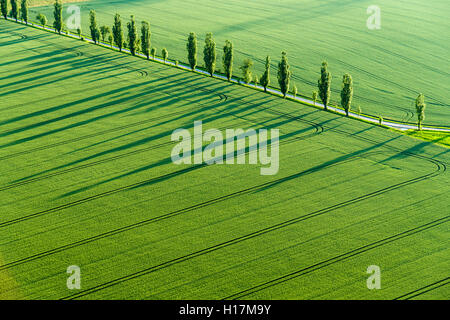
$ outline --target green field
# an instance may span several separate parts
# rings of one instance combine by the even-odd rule
[[[449,241],[449,177],[446,168],[450,162],[449,149],[370,125],[242,87],[130,56],[0,19],[0,102],[0,213],[0,298],[51,299],[67,298],[98,299],[389,299],[400,297],[426,299],[448,299]],[[280,172],[274,176],[261,176],[256,165],[177,166],[170,161],[171,133],[178,128],[192,128],[194,120],[202,120],[205,128],[280,128]],[[81,266],[82,290],[71,291],[66,288],[66,268],[71,265]],[[382,290],[368,290],[366,268],[371,265],[381,266]]]
[[[151,23],[153,44],[159,51],[164,47],[168,49],[170,57],[175,60],[187,61],[185,49],[188,32],[194,31],[199,35],[200,52],[205,33],[210,31],[214,33],[219,53],[226,39],[232,40],[235,47],[235,73],[240,76],[239,68],[244,58],[250,57],[255,63],[254,70],[257,75],[262,75],[266,55],[272,56],[272,84],[276,86],[276,67],[283,49],[287,51],[292,68],[294,80],[301,94],[308,96],[316,89],[322,60],[327,59],[333,76],[332,91],[332,103],[339,104],[342,75],[348,71],[353,77],[355,87],[354,108],[361,106],[363,112],[388,119],[412,122],[416,120],[413,103],[419,92],[425,93],[428,106],[425,124],[449,126],[450,120],[448,92],[450,71],[447,57],[450,50],[450,42],[445,40],[449,36],[450,23],[447,17],[449,6],[447,0],[419,1],[395,1],[383,0],[376,3],[381,9],[381,30],[368,30],[366,23],[368,16],[366,10],[374,1],[357,0],[326,0],[322,1],[302,0],[285,0],[275,3],[269,0],[248,1],[178,0],[159,1],[143,0],[121,0],[115,1],[93,0],[80,3],[84,34],[89,35],[89,9],[96,9],[99,24],[112,25],[113,16],[117,11],[127,21],[130,15],[135,15],[137,21],[147,20]],[[52,21],[52,9],[34,8],[33,14],[43,11]],[[219,54],[218,67],[223,70]]]
[[[423,131],[419,131],[413,130],[415,131],[409,131],[407,134],[410,136],[418,138],[423,140],[428,141],[448,147],[450,147],[450,134],[442,132],[438,132],[432,131],[433,132]]]

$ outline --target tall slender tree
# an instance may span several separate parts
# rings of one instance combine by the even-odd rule
[[[250,83],[253,79],[252,75],[252,71],[251,69],[253,65],[253,62],[249,59],[245,59],[242,66],[239,68],[242,70],[243,76],[243,80],[246,84]]]
[[[17,23],[18,19],[19,10],[18,5],[18,0],[11,0],[11,15],[16,21]]]
[[[260,82],[264,89],[264,92],[267,92],[267,88],[270,84],[270,56],[267,56],[266,58],[265,67],[265,71],[261,77]]]
[[[233,45],[231,41],[227,40],[226,39],[225,45],[223,49],[224,52],[223,57],[223,65],[226,76],[229,82],[230,81],[231,81],[233,69]]]
[[[20,10],[21,14],[21,19],[26,23],[28,23],[28,0],[21,0],[21,6]]]
[[[194,71],[197,65],[197,49],[198,51],[197,44],[197,37],[195,33],[191,32],[188,37],[187,47],[188,57],[189,64],[191,69]]]
[[[119,14],[117,13],[114,18],[114,23],[112,29],[113,37],[115,45],[119,48],[119,51],[122,51],[123,45],[123,37],[122,22]]]
[[[133,15],[131,15],[130,20],[131,21],[127,23],[128,35],[127,39],[128,41],[128,47],[130,51],[130,53],[134,56],[136,53],[138,46],[138,38],[136,25],[135,20]]]
[[[207,33],[205,40],[204,55],[204,60],[206,69],[212,78],[214,74],[216,66],[216,44],[214,40],[213,41],[213,37],[212,33]]]
[[[349,116],[349,112],[351,108],[352,99],[353,95],[353,83],[352,78],[349,74],[345,74],[343,77],[342,85],[341,98],[341,104],[345,111],[347,117]]]
[[[326,111],[330,100],[331,92],[331,81],[332,77],[330,72],[328,70],[328,65],[326,61],[325,60],[322,64],[321,71],[321,76],[318,82],[319,95],[321,99],[325,109]]]
[[[148,60],[150,56],[151,36],[150,25],[147,21],[142,21],[141,24],[141,48],[143,55],[144,53]]]
[[[54,13],[54,19],[53,26],[58,33],[61,33],[63,27],[62,12],[62,5],[60,1],[58,0],[56,0],[54,4],[54,10],[53,15]]]
[[[0,4],[1,8],[1,13],[4,18],[7,19],[8,13],[8,0],[1,0]]]
[[[289,90],[291,74],[290,67],[288,63],[287,54],[286,52],[282,52],[282,57],[280,63],[279,61],[278,70],[278,82],[282,93],[284,98],[285,98],[287,93]]]
[[[90,10],[89,16],[90,22],[90,27],[89,25],[92,40],[93,40],[96,45],[99,41],[100,35],[100,31],[97,24],[96,18],[96,14],[94,10]]]
[[[100,29],[101,38],[104,43],[108,38],[108,36],[111,32],[110,28],[108,27],[110,26],[101,26]]]
[[[423,122],[425,119],[425,107],[426,109],[425,99],[424,95],[421,93],[416,99],[415,103],[416,111],[418,119],[418,130],[422,130],[422,126]]]

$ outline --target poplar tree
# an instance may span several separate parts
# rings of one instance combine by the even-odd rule
[[[226,76],[229,82],[230,80],[231,82],[233,67],[233,45],[231,41],[226,40],[225,45],[223,49],[224,53],[223,58],[223,65]]]
[[[293,84],[292,93],[294,97],[295,98],[296,98],[298,93],[298,89],[295,84]]]
[[[28,1],[26,0],[22,0],[21,3],[21,10],[20,8],[21,14],[21,19],[26,23],[28,23]]]
[[[318,96],[318,92],[317,91],[313,91],[312,96],[314,104],[315,107],[317,100]]]
[[[321,71],[321,76],[318,82],[319,95],[321,99],[324,106],[325,110],[327,110],[327,107],[330,100],[331,92],[331,80],[332,78],[330,73],[328,70],[328,65],[326,61],[325,60],[322,64]]]
[[[212,33],[207,33],[205,41],[204,54],[204,60],[206,69],[212,78],[214,74],[216,66],[216,43],[214,42]]]
[[[56,0],[54,6],[54,10],[53,15],[54,13],[54,19],[53,26],[58,33],[61,34],[62,29],[63,25],[62,14],[62,5],[60,1],[58,0]]]
[[[187,47],[189,64],[191,69],[194,71],[197,65],[197,37],[195,33],[191,32],[188,37]]]
[[[114,18],[114,23],[112,29],[113,37],[115,45],[119,48],[119,51],[122,51],[123,45],[123,37],[122,22],[119,14],[116,14]]]
[[[253,78],[251,69],[253,65],[253,62],[249,59],[245,59],[242,66],[239,68],[242,70],[243,74],[243,81],[247,84],[251,82]]]
[[[285,98],[287,93],[289,90],[290,80],[291,74],[290,67],[288,63],[287,54],[286,52],[282,52],[282,57],[280,63],[279,61],[278,70],[278,81],[280,88],[284,98]]]
[[[46,26],[48,21],[46,17],[46,16],[41,13],[39,14],[38,14],[36,18],[40,23],[44,28]]]
[[[420,93],[415,102],[416,111],[418,119],[418,130],[422,130],[422,124],[425,119],[425,109],[426,107],[424,94]]]
[[[1,8],[1,13],[5,19],[7,19],[8,13],[8,0],[1,0],[0,4]]]
[[[90,29],[91,37],[95,44],[99,43],[100,31],[97,24],[96,18],[96,14],[94,10],[90,10],[89,16],[90,22]]]
[[[105,42],[106,39],[108,39],[108,36],[111,32],[110,28],[107,26],[102,26],[100,27],[100,31],[101,37],[103,42]]]
[[[131,21],[127,23],[128,35],[128,47],[130,51],[130,53],[134,56],[136,53],[138,46],[138,41],[137,30],[133,14],[131,17]]]
[[[11,0],[11,14],[12,18],[14,18],[17,23],[18,17],[18,1],[16,0]]]
[[[141,49],[143,53],[147,58],[148,60],[150,56],[151,37],[150,26],[149,22],[143,21],[142,21],[141,32]]]
[[[270,56],[267,56],[266,58],[265,67],[265,71],[261,77],[260,82],[261,84],[264,88],[264,92],[267,92],[267,88],[270,84]]]
[[[151,50],[151,54],[153,58],[154,59],[155,59],[157,51],[157,50],[154,46]]]
[[[351,104],[353,95],[353,83],[352,78],[349,74],[345,74],[343,77],[342,89],[341,94],[341,104],[345,111],[347,117],[349,116],[349,112],[351,108]]]

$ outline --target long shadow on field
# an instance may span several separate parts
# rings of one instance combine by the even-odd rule
[[[95,159],[102,156],[140,146],[164,137],[169,137],[174,130],[167,130],[157,134],[128,143],[124,145],[103,151],[95,154],[66,164],[52,169],[47,170],[38,174],[32,175],[34,176],[60,169],[86,161]],[[172,122],[176,122],[187,117],[202,115],[205,112],[210,111],[212,107],[209,104],[199,109],[188,112],[182,112],[180,116],[166,120],[150,126],[145,129],[149,129],[164,125]],[[172,102],[168,103],[162,103],[162,100],[171,99],[171,96],[166,97],[151,101],[146,101],[139,105],[129,108],[131,111],[142,106],[147,106],[151,103],[155,105],[154,110],[167,106],[171,106]],[[214,118],[210,118],[204,121],[206,123],[210,122],[225,116],[226,115],[219,115]],[[129,111],[129,109],[117,111],[114,115]],[[32,176],[21,179],[20,180],[26,179],[32,177]],[[182,85],[179,81],[176,85]],[[72,123],[71,127],[77,125]],[[192,103],[186,103],[187,106]],[[142,97],[141,93],[138,97]],[[199,99],[200,102],[203,99]],[[218,102],[219,105],[222,102]],[[192,81],[190,81],[191,85]]]
[[[145,151],[152,150],[171,145],[176,143],[169,140],[166,142],[154,145],[147,146],[143,148],[120,154],[120,155],[108,158],[104,158],[101,160],[88,163],[79,167],[75,166],[71,168],[71,172],[79,169],[83,169],[86,165],[90,167],[94,165],[112,161],[132,155],[145,152]],[[293,121],[298,121],[304,117],[313,113],[317,112],[317,110],[310,112],[294,118],[290,117],[287,121],[275,123],[270,125],[269,123],[278,120],[272,117],[268,120],[263,122],[256,126],[266,128],[279,127],[285,123]],[[293,132],[285,135],[286,138],[300,134],[309,131],[313,131],[308,134],[292,139],[297,141],[311,137],[313,135],[320,133],[317,129],[317,125],[315,129],[311,128],[311,127]],[[50,169],[36,174],[19,179],[11,183],[17,183],[29,181],[31,180],[38,181],[35,177],[40,176],[45,179],[47,177],[43,174],[55,171],[58,169],[62,169],[69,164],[58,167]],[[335,119],[331,119],[319,125],[324,125],[325,123],[333,121]],[[68,171],[62,170],[59,174],[63,174]],[[220,128],[222,131],[228,127],[226,126]],[[280,118],[286,118],[281,116]]]
[[[135,105],[126,109],[122,109],[118,111],[87,120],[77,124],[70,125],[70,127],[86,124],[87,121],[95,121],[105,117],[116,115],[137,109],[141,107],[146,107],[150,104],[153,104],[152,110],[155,110],[170,106],[175,102],[182,101],[187,101],[183,104],[188,107],[194,102],[186,98],[183,96],[191,94],[188,92],[183,92],[183,94],[174,99],[172,94],[160,98],[151,100],[145,100],[143,103]],[[114,152],[127,149],[156,140],[167,135],[169,132],[165,132],[158,135],[154,135],[122,146],[98,153],[94,155],[51,169],[17,180],[20,181],[32,178],[39,175],[63,168],[105,155]],[[210,96],[216,96],[218,91],[224,85],[218,84],[212,87],[219,87],[215,90],[208,90],[206,95],[203,95],[195,101],[199,104],[205,104],[204,108],[191,113],[196,114],[200,112],[207,111],[211,108],[210,105],[201,102]],[[184,82],[188,83],[192,86],[194,82],[202,80],[199,78],[193,81],[189,78],[184,81],[176,81],[173,85],[184,89]],[[162,125],[175,120],[172,119],[170,120],[165,120],[144,129],[147,129]],[[145,97],[146,94],[150,94],[159,88],[153,90],[138,94],[140,98]],[[186,111],[178,112],[185,116],[180,118],[186,117]],[[210,83],[206,83],[204,86],[211,88]],[[170,86],[165,86],[163,90],[170,89]],[[131,99],[128,96],[124,99]],[[198,97],[199,94],[193,95]],[[65,129],[64,127],[57,130]],[[162,92],[160,89],[158,92]],[[165,103],[164,100],[168,100]]]
[[[420,154],[424,153],[426,147],[435,145],[431,142],[421,142],[409,148],[395,154],[381,161],[380,163],[383,163],[388,162],[394,159],[400,159],[409,158],[408,154],[412,153],[420,155]]]
[[[18,63],[20,64],[24,62],[30,62],[34,60],[36,60],[57,56],[68,52],[66,51],[68,50],[60,49],[54,49],[46,53],[44,53],[36,55],[28,56],[24,58],[14,60],[1,63],[0,62],[0,67],[6,66],[11,64]],[[34,49],[38,49],[42,47],[35,47],[30,49],[30,50]],[[76,50],[81,47],[78,46],[73,48],[75,49]],[[49,47],[47,46],[41,46],[47,48]]]
[[[0,43],[0,47],[4,47],[12,45],[16,45],[21,43],[23,42],[27,42],[31,40],[37,40],[41,39],[45,37],[45,35],[36,35],[30,37],[17,39]]]
[[[400,137],[395,137],[388,140],[382,142],[354,152],[346,154],[324,163],[306,170],[294,175],[276,181],[258,190],[257,192],[261,192],[297,178],[301,176],[319,171],[323,169],[328,168],[341,163],[345,161],[353,158],[356,156],[362,155],[368,152],[381,147],[386,144],[392,142]]]
[[[94,184],[77,189],[58,197],[61,198],[74,195],[113,181],[159,167],[165,165],[172,164],[172,157],[169,157],[154,163],[131,171]],[[164,181],[169,179],[201,168],[208,167],[206,164],[200,164],[180,170],[153,180],[147,184],[143,184],[138,187],[141,187]],[[312,130],[311,126],[306,128],[297,130],[281,136],[279,137],[280,143],[286,140]],[[278,128],[285,124],[296,121],[296,118],[290,118],[264,126],[264,129]],[[235,156],[241,151],[245,153],[249,151],[250,145],[240,150],[235,151],[232,155]],[[226,139],[221,140],[223,141],[213,143],[212,146],[218,145],[222,145],[226,143]],[[203,148],[193,150],[193,152],[201,152]],[[331,119],[324,122],[329,122],[334,121],[334,119]],[[268,141],[268,145],[270,145],[272,141]],[[210,122],[205,119],[204,123]],[[165,135],[169,134],[172,132],[166,132]],[[227,157],[226,153],[223,157]]]
[[[100,71],[97,72],[104,74],[109,69],[116,70],[118,65],[123,69],[132,63],[130,60],[126,61],[117,61],[122,57],[104,54],[95,55],[94,57],[86,56],[74,56],[72,50],[60,50],[61,53],[49,59],[30,64],[21,68],[21,72],[5,76],[0,78],[2,80],[25,76],[29,76],[33,73],[42,72],[46,73],[40,77],[47,77],[51,75],[66,72],[63,70],[81,70],[88,67],[93,66]],[[27,77],[29,78],[19,81],[15,81],[11,83],[0,86],[2,88],[12,85],[21,84],[38,79],[37,77],[33,78]],[[62,66],[70,66],[71,68],[61,70],[55,73],[48,73],[49,70],[57,68]],[[27,66],[36,67],[31,69],[26,69]],[[104,65],[110,65],[107,67],[101,67]]]
[[[23,84],[30,81],[34,81],[34,79],[38,79],[56,74],[66,72],[63,70],[74,70],[76,64],[72,61],[77,58],[69,54],[63,56],[59,55],[55,58],[51,59],[51,61],[48,60],[37,63],[40,66],[32,69],[28,69],[24,67],[20,68],[20,72],[19,72],[2,77],[0,77],[0,80],[10,79],[12,80],[17,77],[28,76],[27,78],[19,81],[12,81],[9,83],[0,86],[0,88],[4,88],[13,85]],[[71,69],[62,69],[56,73],[48,73],[49,70],[63,66],[67,66],[71,64]],[[34,73],[43,72],[45,71],[45,75],[36,76],[35,78],[29,77]],[[76,62],[78,63],[87,58],[82,58]]]
[[[28,77],[18,81],[14,81],[0,86],[1,89],[11,86],[23,85],[27,83],[50,78],[50,77],[59,75],[58,79],[53,79],[49,81],[40,83],[1,93],[0,96],[8,95],[19,92],[23,92],[30,89],[40,87],[45,85],[70,79],[81,76],[85,77],[86,76],[101,71],[102,75],[110,70],[115,71],[118,67],[115,65],[111,65],[107,67],[102,66],[102,61],[97,61],[88,57],[84,58],[76,57],[72,57],[74,58],[64,63],[57,64],[53,66],[46,64],[46,68],[40,68],[36,72],[69,65],[67,68],[57,70],[53,72],[44,72],[38,75],[32,77]],[[69,72],[73,73],[65,76],[61,76],[61,75]],[[95,70],[90,70],[89,67],[95,67]],[[34,74],[34,69],[29,72]],[[119,58],[112,58],[109,60],[114,60]],[[23,73],[27,75],[27,72]]]
[[[81,104],[91,102],[97,99],[103,99],[115,94],[120,94],[129,90],[134,90],[140,87],[152,85],[152,86],[159,82],[175,78],[171,83],[175,83],[180,81],[180,74],[173,74],[167,76],[144,82],[138,84],[134,83],[130,85],[118,88],[105,92],[90,96],[85,98],[60,105],[42,110],[19,116],[0,122],[0,125],[8,124],[48,114],[54,112],[59,111]],[[44,121],[23,127],[0,133],[0,137],[3,137],[29,130],[61,120],[61,116],[60,117]],[[70,116],[82,112],[86,112],[84,109],[62,117],[65,119]],[[114,101],[107,104],[113,105]]]

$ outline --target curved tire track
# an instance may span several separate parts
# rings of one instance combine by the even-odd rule
[[[365,252],[414,234],[424,231],[450,221],[450,215],[426,224],[397,234],[358,248],[308,267],[269,281],[263,284],[245,290],[223,299],[237,299],[266,288],[295,278],[304,274],[304,272],[308,273],[347,259]],[[271,227],[216,245],[154,266],[101,284],[88,289],[73,295],[62,298],[62,300],[70,300],[82,297],[122,283],[163,269],[221,249],[261,235],[284,227],[282,223],[275,228]]]
[[[72,172],[119,159],[162,147],[175,143],[169,140],[168,142],[150,146],[142,149],[136,150],[119,155],[71,168],[48,174],[37,177],[19,181],[11,184],[0,187],[0,192],[49,178]],[[323,127],[318,123],[283,113],[275,113],[279,115],[280,114],[294,121],[302,122],[314,127],[315,132],[313,133],[296,137],[296,140],[303,140],[315,135],[323,133],[324,131]],[[30,152],[39,151],[51,147],[62,145],[69,142],[79,141],[81,138],[69,139],[68,142],[64,142],[53,144],[47,147],[41,147],[33,149],[30,151],[21,152],[3,157],[0,157],[0,160],[8,159],[14,156],[26,154]],[[156,120],[167,117],[167,115],[135,123],[131,126],[139,125],[147,122]],[[226,103],[228,96],[224,94],[219,94],[220,102]],[[107,133],[126,128],[132,125],[127,125],[111,130],[107,130]],[[171,113],[169,116],[185,113],[185,111]],[[95,134],[86,136],[81,139],[83,139],[98,135],[97,133]],[[206,89],[201,90],[213,93],[213,90]],[[265,110],[273,114],[276,111],[272,111]],[[244,103],[251,104],[250,102],[244,102]]]
[[[247,289],[226,297],[222,300],[231,300],[240,299],[252,294],[305,275],[342,261],[348,260],[353,257],[358,256],[366,252],[404,238],[443,224],[449,222],[450,222],[450,216],[447,216],[428,223],[388,237],[349,251],[345,253],[320,262],[315,264],[281,276],[258,285]]]

